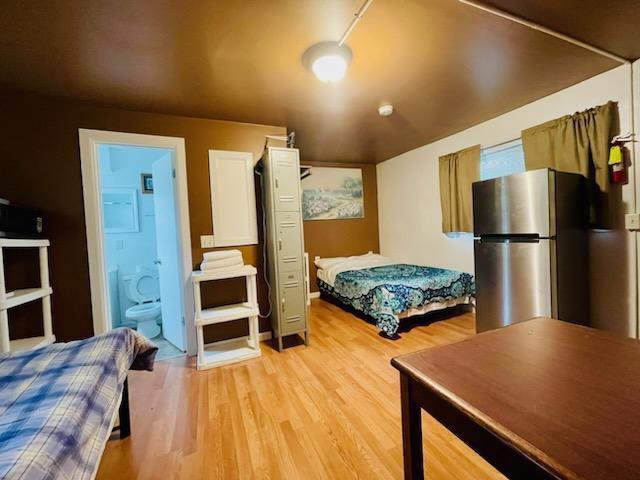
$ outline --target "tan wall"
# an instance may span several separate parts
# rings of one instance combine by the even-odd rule
[[[379,252],[377,191],[376,170],[375,165],[355,163],[306,163],[303,158],[301,163],[314,166],[357,168],[362,168],[363,180],[365,215],[364,219],[326,220],[313,220],[304,222],[305,249],[309,254],[311,286],[311,291],[318,291],[316,279],[316,268],[313,262],[315,256],[328,257],[346,256],[363,254],[369,251]]]
[[[0,144],[0,197],[22,204],[41,208],[44,212],[48,236],[51,240],[50,265],[52,285],[54,290],[53,303],[54,329],[58,338],[63,341],[92,336],[92,324],[78,134],[78,128],[84,128],[181,137],[185,139],[187,163],[192,254],[195,267],[201,258],[200,235],[212,233],[211,209],[208,174],[208,149],[250,151],[257,160],[262,152],[266,134],[282,135],[286,133],[286,128],[100,108],[92,106],[67,103],[43,97],[0,97],[2,115],[0,122],[3,138]],[[202,292],[206,304],[221,304],[243,295],[244,287],[236,282],[228,282],[224,287]],[[8,275],[9,288],[29,286],[35,276],[21,267],[18,256],[10,258],[12,275]],[[12,332],[19,335],[32,334],[23,318],[39,313],[30,307],[11,315]],[[262,279],[260,246],[241,247],[246,262],[258,266]],[[244,329],[239,325],[224,328],[216,337],[235,336]],[[262,311],[267,311],[266,286],[261,279],[258,287]],[[261,330],[268,330],[268,321],[261,319]]]

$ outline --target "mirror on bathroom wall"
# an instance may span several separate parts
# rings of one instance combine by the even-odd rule
[[[103,188],[102,192],[104,233],[128,233],[139,232],[139,224],[137,198],[137,190],[134,188]]]

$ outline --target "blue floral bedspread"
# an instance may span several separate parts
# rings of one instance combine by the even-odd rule
[[[467,273],[445,269],[405,264],[390,265],[342,272],[337,275],[333,287],[318,278],[318,284],[322,292],[335,298],[341,302],[374,319],[378,328],[391,337],[395,335],[399,326],[398,314],[409,309],[422,307],[434,302],[448,301],[462,297],[475,295],[474,277]]]

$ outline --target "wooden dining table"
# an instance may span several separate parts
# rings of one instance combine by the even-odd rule
[[[420,479],[424,478],[421,408],[427,412],[507,477],[514,479],[562,479],[613,480],[640,479],[640,341],[626,337],[548,318],[538,318],[480,334],[463,341],[394,358],[391,363],[400,373],[404,465],[405,479]]]

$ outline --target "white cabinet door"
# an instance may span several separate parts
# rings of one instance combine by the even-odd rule
[[[252,153],[246,152],[239,152],[215,150],[209,150],[210,181],[214,242],[216,247],[258,244],[258,237],[255,190]]]

